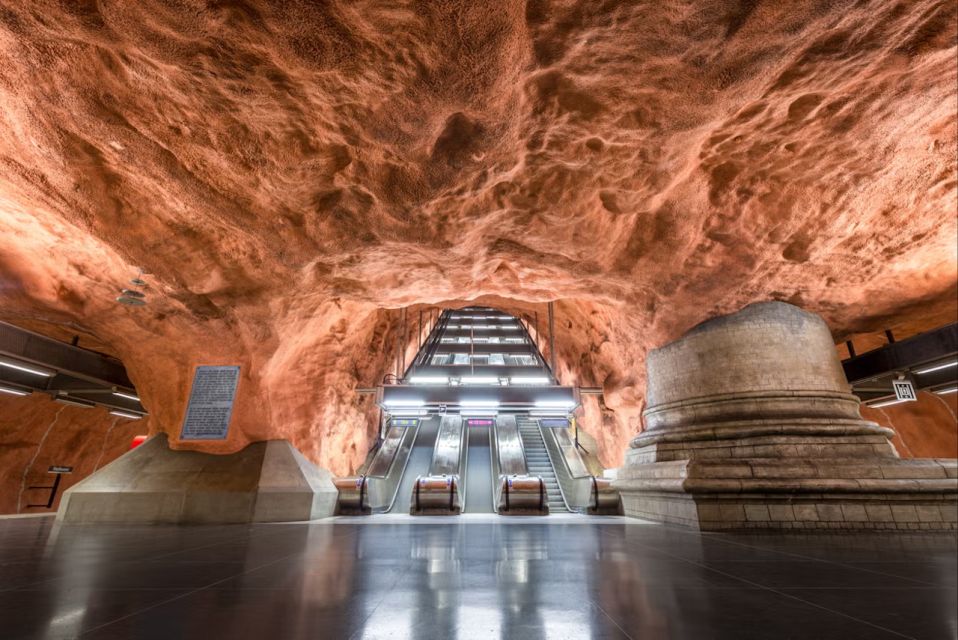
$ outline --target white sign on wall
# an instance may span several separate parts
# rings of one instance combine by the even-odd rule
[[[916,393],[912,382],[908,380],[894,380],[893,383],[896,399],[904,401],[916,401],[917,399]]]
[[[198,366],[195,371],[189,402],[180,437],[183,440],[211,440],[226,439],[240,371],[240,366]]]

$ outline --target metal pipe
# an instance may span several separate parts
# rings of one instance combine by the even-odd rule
[[[549,300],[548,305],[549,342],[550,348],[550,361],[553,375],[558,382],[556,371],[556,357],[555,346],[554,323],[554,303]]]
[[[893,344],[895,343],[895,339],[893,334],[891,330],[887,329],[884,332],[887,340],[889,344]]]
[[[850,357],[853,358],[857,356],[853,342],[851,340],[847,340],[846,342],[846,346]]]

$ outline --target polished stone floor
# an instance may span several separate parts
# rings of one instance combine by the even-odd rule
[[[388,517],[362,520],[343,518],[312,524],[199,527],[56,527],[50,518],[0,519],[0,636],[3,640],[76,638],[238,639],[437,638],[583,638],[955,638],[958,633],[956,543],[954,536],[912,535],[705,535],[645,522],[565,516],[547,520],[466,516],[455,519]]]

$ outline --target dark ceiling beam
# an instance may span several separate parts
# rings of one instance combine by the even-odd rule
[[[134,388],[122,363],[118,360],[97,352],[70,345],[20,328],[0,321],[0,355],[6,356],[62,373],[74,378],[108,386],[115,386],[130,390]]]

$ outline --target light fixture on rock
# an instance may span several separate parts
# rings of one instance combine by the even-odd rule
[[[123,288],[116,300],[121,304],[135,307],[146,305],[146,299],[145,294],[142,290],[147,284],[143,277],[143,272],[141,268],[136,276],[129,281],[133,288]]]

